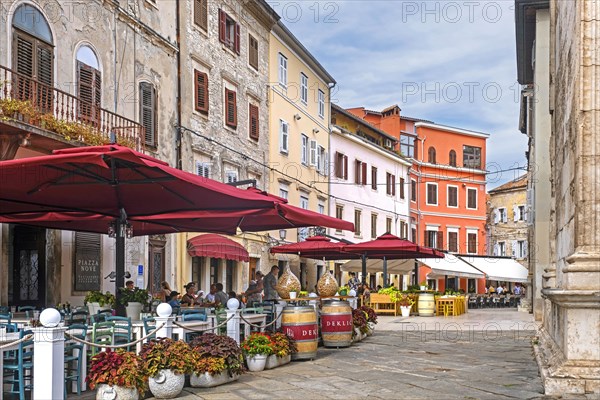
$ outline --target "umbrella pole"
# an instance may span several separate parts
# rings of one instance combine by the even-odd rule
[[[415,286],[419,285],[419,280],[418,282],[419,276],[418,278],[419,270],[418,262],[415,258],[414,271],[414,280],[413,285],[415,285]]]
[[[366,284],[367,271],[367,258],[366,254],[363,254],[362,257],[362,283],[365,284]]]
[[[115,253],[116,267],[115,294],[117,299],[117,303],[115,307],[116,313],[119,316],[125,316],[126,312],[125,307],[119,301],[121,296],[119,288],[125,287],[125,238],[124,231],[126,223],[120,219],[115,220],[116,236],[115,238],[116,242],[116,249]]]
[[[386,257],[383,257],[383,284],[384,288],[387,288],[388,286],[388,280],[387,265],[387,261]]]

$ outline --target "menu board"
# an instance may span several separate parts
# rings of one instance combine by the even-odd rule
[[[100,255],[98,251],[83,250],[76,252],[75,257],[74,275],[75,291],[80,291],[101,290],[101,276]]]

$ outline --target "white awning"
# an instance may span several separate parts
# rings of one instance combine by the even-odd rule
[[[485,278],[483,273],[454,255],[446,253],[444,258],[418,259],[419,262],[431,268],[433,270],[428,274],[428,278],[440,278],[446,276],[453,277],[455,276],[467,278]]]
[[[523,266],[515,260],[511,258],[503,257],[483,256],[479,257],[475,256],[460,256],[461,259],[483,272],[484,272],[488,280],[492,280],[509,282],[528,283],[528,269]]]
[[[398,260],[387,260],[387,274],[406,274],[414,270],[415,259],[400,259]],[[340,267],[342,271],[362,272],[362,259],[355,259],[347,262]],[[383,259],[367,259],[367,272],[372,273],[383,272]]]

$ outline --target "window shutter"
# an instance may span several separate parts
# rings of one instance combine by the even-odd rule
[[[373,190],[377,190],[377,168],[372,166],[371,171],[371,187]]]
[[[251,104],[249,105],[250,125],[249,130],[251,138],[257,140],[259,139],[259,111],[258,106]]]
[[[310,139],[309,143],[310,153],[309,162],[311,166],[316,166],[317,164],[317,153],[318,149],[317,142],[316,140]]]
[[[194,0],[194,23],[201,27],[202,29],[207,30],[208,26],[208,0]]]
[[[156,140],[156,131],[155,118],[156,108],[155,89],[149,82],[140,82],[140,122],[145,130],[145,143],[146,145],[155,147],[157,145]]]
[[[343,159],[342,155],[338,152],[335,152],[334,167],[334,172],[336,177],[338,178],[342,178],[343,176]]]
[[[397,195],[396,194],[395,175],[391,175],[391,195],[393,196]]]
[[[226,44],[226,38],[227,40],[226,33],[226,13],[221,9],[219,9],[219,41]]]
[[[499,211],[498,209],[494,209],[493,212],[493,216],[494,224],[498,224],[499,220]]]
[[[529,206],[525,206],[524,209],[523,213],[524,213],[523,217],[523,221],[526,223],[529,223],[529,215],[527,207]]]
[[[208,96],[209,95],[208,88],[208,77],[206,73],[198,71],[195,71],[195,109],[200,112],[207,113],[208,111],[208,103],[209,105]]]
[[[258,51],[258,40],[251,35],[250,34],[248,35],[249,41],[249,63],[254,69],[258,70],[258,58],[259,60]]]
[[[235,31],[234,46],[236,54],[240,55],[240,26],[237,22],[235,25]]]
[[[427,247],[431,247],[429,241],[429,231],[425,231],[424,240],[424,246]]]
[[[359,160],[355,160],[355,184],[360,184],[361,180],[361,176],[360,178],[361,172],[361,163]]]
[[[520,211],[518,206],[513,206],[513,221],[515,222],[519,220],[520,218]]]
[[[237,113],[236,96],[236,92],[225,88],[226,106],[226,125],[233,128],[237,128]]]
[[[324,153],[323,170],[323,175],[329,176],[330,171],[329,170],[330,166],[329,165],[329,154],[326,150]]]
[[[367,163],[363,162],[361,165],[362,171],[362,178],[361,183],[362,185],[366,185],[367,181]]]
[[[443,250],[443,231],[438,231],[437,234],[437,239],[436,248],[441,250],[442,248]]]
[[[512,246],[511,251],[512,249],[512,257],[516,257],[517,255],[517,248],[518,244],[517,241],[513,240],[511,244]]]
[[[405,197],[405,182],[404,178],[400,178],[399,188],[400,194],[400,199],[404,199]]]
[[[282,120],[280,120],[280,151],[286,153],[288,152],[288,128],[287,123]]]
[[[528,256],[528,243],[529,242],[525,241],[523,243],[523,253],[522,257],[525,258],[529,257]]]
[[[344,167],[343,174],[344,181],[348,179],[348,158],[345,154],[343,157],[344,164],[343,167]]]
[[[500,251],[499,250],[499,244],[497,243],[495,244],[494,245],[493,250],[493,254],[494,256],[498,256]]]

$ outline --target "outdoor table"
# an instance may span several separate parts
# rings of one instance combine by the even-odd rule
[[[453,315],[458,315],[458,310],[456,304],[456,298],[438,298],[436,301],[436,308],[438,315],[442,314],[443,312],[444,316],[448,316],[450,306],[452,306],[453,311]]]
[[[0,392],[0,400],[4,399],[3,398],[4,389],[3,370],[3,366],[4,352],[14,350],[19,348],[19,344],[15,344],[10,346],[6,348],[0,349],[0,389],[2,389]],[[6,344],[20,339],[20,333],[17,332],[13,333],[3,333],[0,337],[0,346],[4,345]]]
[[[253,324],[258,324],[262,325],[260,331],[264,333],[266,322],[267,314],[254,314],[248,313],[250,314],[243,314],[244,319]],[[218,325],[216,318],[216,315],[208,315],[208,320],[212,328]],[[240,325],[244,324],[244,331],[245,337],[250,336],[251,326],[247,324],[240,320]],[[211,332],[216,333],[214,330]]]
[[[207,320],[208,321],[178,321],[178,325],[183,325],[184,327],[177,326],[177,325],[173,325],[172,331],[174,340],[178,340],[180,339],[185,341],[185,334],[189,332],[193,332],[194,331],[185,328],[190,328],[195,330],[200,329],[205,329],[211,327],[211,322]]]

